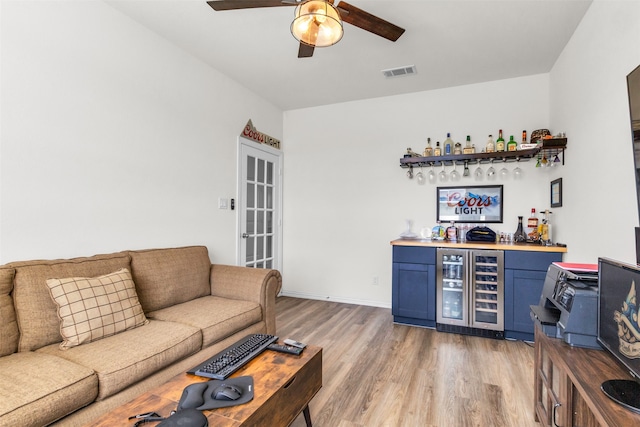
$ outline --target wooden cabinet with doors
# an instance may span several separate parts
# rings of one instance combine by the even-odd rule
[[[640,425],[640,415],[624,408],[611,400],[600,389],[601,383],[609,379],[630,379],[630,375],[621,368],[609,353],[604,351],[571,347],[561,340],[547,337],[536,325],[535,332],[535,399],[534,404],[535,418],[542,426],[563,427],[587,427],[606,426],[615,427]]]

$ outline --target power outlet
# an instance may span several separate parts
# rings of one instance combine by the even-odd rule
[[[373,276],[372,283],[373,286],[378,286],[379,284],[379,277],[377,276]]]

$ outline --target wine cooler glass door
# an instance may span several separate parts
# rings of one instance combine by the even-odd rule
[[[472,293],[471,305],[472,327],[481,328],[495,330],[504,330],[504,323],[503,258],[503,252],[499,251],[474,251],[472,255],[472,263],[471,268],[472,278],[471,285]]]
[[[438,317],[437,321],[441,323],[459,325],[467,325],[468,321],[468,316],[467,307],[468,301],[466,273],[468,262],[468,256],[466,251],[444,250],[438,250],[438,268],[437,273],[438,295]]]

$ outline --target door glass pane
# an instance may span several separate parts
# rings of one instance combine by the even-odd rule
[[[474,284],[475,288],[474,301],[474,321],[483,323],[496,324],[498,323],[498,260],[497,256],[485,255],[476,255],[475,258]]]
[[[247,201],[246,199],[247,208],[254,208],[255,206],[255,184],[249,183],[248,181],[247,186]]]
[[[257,207],[261,209],[263,209],[265,205],[264,199],[264,195],[265,191],[264,185],[259,184],[257,187]]]
[[[254,237],[248,237],[246,240],[246,259],[247,263],[255,261],[254,260]]]
[[[273,184],[273,163],[271,162],[267,162],[267,176],[266,180],[267,184]]]
[[[442,278],[443,282],[442,295],[443,300],[442,315],[443,317],[452,319],[463,320],[464,312],[463,308],[465,303],[463,296],[463,255],[443,255],[442,262]]]
[[[265,264],[265,268],[269,269],[273,268],[272,265],[273,265],[271,260],[267,260]]]
[[[250,181],[255,181],[255,157],[249,156],[247,158],[247,180]]]
[[[261,183],[265,183],[265,161],[262,159],[258,159],[257,172],[257,181]]]
[[[245,232],[251,235],[255,234],[255,211],[251,210],[247,210],[246,215],[246,228]]]
[[[257,214],[257,234],[264,234],[264,211],[258,211]]]
[[[264,258],[264,237],[262,236],[258,236],[256,243],[256,247],[257,251],[256,258],[258,260],[260,260]]]
[[[266,208],[268,209],[272,209],[273,207],[273,187],[268,186],[266,189]]]
[[[267,211],[266,214],[266,232],[269,233],[273,233],[273,212],[271,211]]]
[[[266,239],[266,258],[271,258],[272,256],[272,236],[267,236]]]

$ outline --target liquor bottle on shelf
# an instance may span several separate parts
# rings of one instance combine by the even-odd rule
[[[495,146],[497,152],[501,152],[505,151],[505,144],[504,139],[502,133],[502,129],[499,130],[498,138],[496,139]]]
[[[448,240],[452,242],[457,242],[458,235],[458,230],[456,226],[455,225],[454,221],[451,221],[450,226],[446,228],[446,232],[447,240]]]
[[[463,150],[463,154],[470,154],[475,153],[475,149],[471,144],[471,140],[470,135],[467,135],[466,140],[466,144]]]
[[[440,142],[438,141],[437,140],[436,146],[434,150],[433,156],[440,156],[442,155],[442,151],[440,146]]]
[[[522,216],[518,216],[518,224],[516,232],[514,234],[514,242],[518,243],[522,243],[526,242],[527,238],[523,228],[523,218]]]
[[[486,142],[485,152],[490,153],[495,152],[495,144],[492,135],[489,135],[487,143]]]
[[[536,212],[535,208],[531,208],[531,215],[527,221],[527,234],[528,240],[536,241],[539,240],[538,229],[539,221]]]
[[[428,138],[427,141],[427,145],[423,153],[424,155],[424,157],[429,157],[433,156],[433,147],[432,147],[430,138]]]
[[[546,245],[551,244],[552,240],[552,236],[551,225],[549,222],[549,216],[552,212],[548,210],[544,210],[544,216],[542,220],[539,224],[538,229],[539,237],[542,243]]]
[[[515,136],[511,135],[509,140],[507,144],[507,151],[517,151],[517,143],[514,139],[514,137]]]
[[[522,142],[520,143],[525,144],[527,143],[527,132],[528,131],[524,130],[522,132]]]
[[[454,149],[453,154],[455,155],[459,155],[463,153],[462,150],[462,145],[460,142],[456,142],[454,146]]]
[[[452,154],[452,150],[454,145],[454,143],[450,136],[450,133],[447,133],[447,137],[444,142],[443,144],[445,148],[445,154],[448,155]]]

